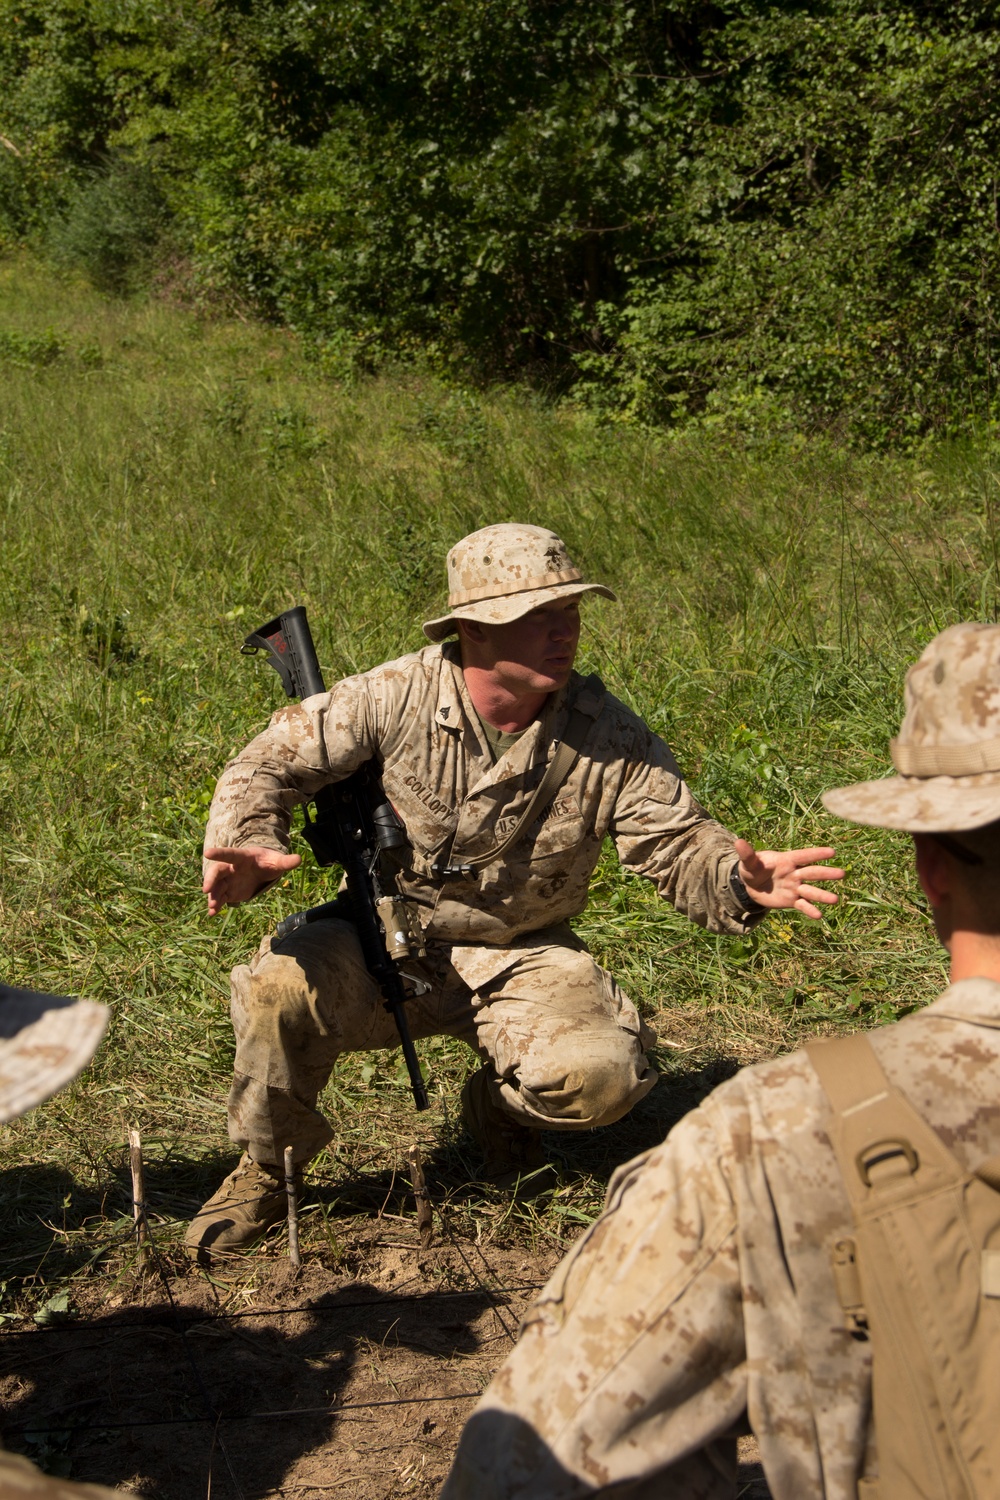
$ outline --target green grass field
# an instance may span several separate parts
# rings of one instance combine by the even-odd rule
[[[519,519],[554,527],[589,571],[618,590],[622,604],[587,604],[581,660],[668,738],[699,797],[727,825],[767,846],[833,841],[848,869],[842,906],[822,923],[773,918],[749,941],[716,938],[691,926],[605,855],[580,930],[661,1031],[664,1085],[621,1127],[557,1144],[567,1180],[546,1208],[514,1211],[489,1190],[463,1187],[469,1169],[455,1108],[470,1056],[449,1040],[420,1044],[434,1108],[415,1121],[398,1054],[346,1059],[326,1097],[340,1140],[316,1165],[325,1194],[305,1216],[305,1243],[335,1260],[349,1254],[352,1231],[386,1202],[409,1140],[423,1141],[438,1203],[449,1202],[455,1233],[559,1247],[598,1209],[609,1167],[648,1142],[733,1065],[792,1047],[808,1032],[879,1024],[934,996],[945,975],[901,838],[833,824],[818,800],[825,787],[887,770],[887,741],[899,722],[903,670],[937,628],[960,619],[997,617],[996,476],[989,450],[950,447],[905,460],[862,458],[821,443],[749,450],[720,435],[677,443],[508,392],[463,391],[412,370],[351,387],[326,380],[285,334],[157,304],[117,304],[20,261],[0,262],[0,598],[4,639],[0,718],[2,979],[109,1001],[115,1012],[108,1043],[77,1085],[0,1134],[5,1309],[29,1310],[70,1278],[128,1278],[125,1130],[137,1121],[146,1141],[150,1203],[162,1245],[176,1247],[185,1219],[232,1159],[223,1110],[231,1057],[227,972],[281,915],[327,895],[330,878],[308,864],[265,899],[210,922],[200,892],[199,844],[214,777],[283,699],[276,676],[237,651],[245,632],[293,602],[307,604],[327,681],[422,645],[420,622],[442,606],[446,547],[479,524]]]

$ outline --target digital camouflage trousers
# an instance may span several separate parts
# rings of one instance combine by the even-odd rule
[[[640,1020],[632,1002],[568,927],[559,925],[503,950],[435,945],[420,970],[430,989],[406,1004],[413,1038],[447,1033],[465,1041],[495,1070],[495,1101],[522,1124],[544,1129],[583,1130],[622,1118],[654,1085],[656,1076],[643,1051],[656,1037]],[[236,1039],[234,1079],[228,1103],[231,1138],[260,1163],[277,1164],[290,1144],[297,1162],[310,1160],[334,1134],[316,1104],[341,1052],[394,1047],[397,1042],[396,1028],[364,963],[354,927],[343,919],[312,922],[279,943],[267,938],[249,965],[238,966],[232,973],[232,1016]]]

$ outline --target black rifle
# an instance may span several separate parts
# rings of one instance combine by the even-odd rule
[[[304,833],[319,866],[340,865],[344,870],[351,920],[356,927],[366,967],[379,986],[386,1007],[395,1021],[417,1110],[430,1107],[404,1008],[407,997],[395,959],[422,952],[422,941],[402,901],[382,887],[381,855],[406,843],[405,830],[386,796],[375,764],[369,762],[345,780],[323,788],[315,795],[315,819],[305,806]],[[264,651],[291,698],[303,698],[326,690],[304,608],[298,605],[248,635],[241,649],[245,655]],[[277,941],[314,920],[344,914],[343,902],[333,901],[286,917],[276,928]]]

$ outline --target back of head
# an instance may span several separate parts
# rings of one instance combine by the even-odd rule
[[[862,824],[910,831],[917,839],[932,839],[950,857],[952,880],[964,891],[979,932],[1000,934],[1000,625],[966,622],[943,630],[931,641],[906,676],[904,718],[898,736],[890,742],[890,754],[898,775],[830,791],[822,799],[830,812]]]
[[[959,887],[964,898],[963,906],[974,920],[970,925],[985,936],[1000,937],[1000,820],[975,829],[961,829],[914,835],[918,842],[921,838],[931,840],[946,852],[951,862],[951,884]]]
[[[952,626],[934,637],[907,675],[905,691],[906,709],[899,735],[889,745],[897,775],[826,792],[822,801],[831,812],[855,822],[917,833],[952,833],[984,828],[1000,818],[1000,625],[966,623]]]

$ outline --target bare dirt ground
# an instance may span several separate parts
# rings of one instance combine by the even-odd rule
[[[447,1471],[462,1423],[507,1350],[532,1291],[557,1257],[540,1262],[494,1247],[486,1259],[472,1247],[420,1249],[403,1234],[382,1234],[356,1248],[354,1274],[307,1262],[297,1274],[284,1258],[261,1263],[251,1287],[243,1276],[181,1270],[170,1278],[171,1300],[159,1275],[148,1273],[114,1305],[78,1305],[72,1321],[5,1335],[0,1353],[0,1385],[6,1442],[56,1470],[62,1454],[75,1477],[128,1487],[158,1500],[252,1500],[275,1496],[311,1497],[339,1491],[368,1500],[397,1494],[434,1495]]]
[[[244,1272],[205,1275],[177,1264],[166,1267],[169,1285],[153,1270],[90,1306],[83,1288],[71,1320],[6,1332],[0,1344],[0,1386],[6,1445],[35,1457],[45,1468],[166,1500],[267,1500],[276,1496],[307,1500],[338,1493],[364,1500],[400,1495],[434,1496],[447,1472],[464,1421],[515,1337],[519,1318],[559,1255],[472,1244],[438,1244],[421,1251],[410,1231],[382,1229],[353,1246],[353,1270],[329,1269],[319,1257],[294,1271],[276,1242],[273,1259],[258,1259],[251,1284]],[[739,1493],[751,1500],[768,1500],[751,1439],[742,1441]]]
[[[661,1058],[666,1080],[616,1126],[548,1143],[561,1183],[551,1196],[523,1206],[475,1179],[478,1158],[464,1134],[430,1112],[415,1122],[407,1094],[335,1114],[339,1146],[310,1169],[302,1214],[303,1266],[292,1270],[283,1225],[258,1249],[208,1273],[191,1265],[179,1249],[186,1222],[234,1161],[224,1152],[196,1161],[153,1140],[145,1175],[156,1259],[144,1273],[137,1267],[127,1163],[109,1158],[93,1187],[62,1166],[67,1131],[54,1138],[49,1164],[38,1163],[38,1137],[25,1140],[23,1162],[0,1174],[0,1388],[4,1442],[54,1472],[133,1491],[152,1500],[313,1500],[338,1493],[364,1500],[438,1495],[465,1419],[513,1343],[524,1311],[572,1242],[598,1211],[613,1167],[661,1140],[675,1120],[746,1059],[727,1031],[724,1055],[703,1017],[670,1017],[671,1052]],[[420,1141],[436,1220],[434,1242],[421,1248],[401,1141]],[[742,1439],[738,1493],[747,1500],[769,1500],[752,1440]],[[750,1056],[764,1047],[755,1037],[745,1044]]]

